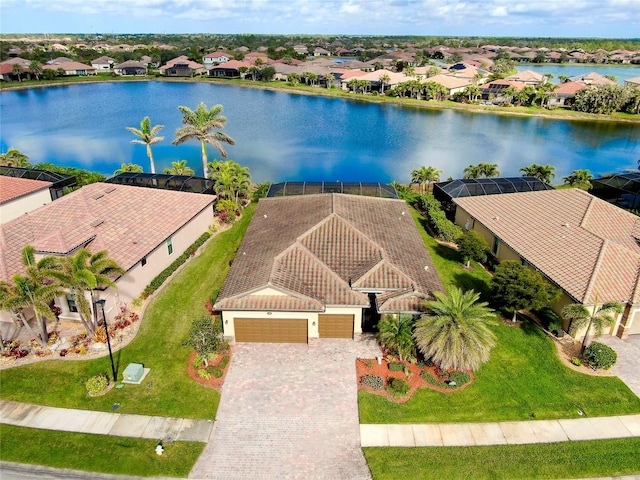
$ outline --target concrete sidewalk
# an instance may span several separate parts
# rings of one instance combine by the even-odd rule
[[[481,423],[425,424],[360,424],[361,447],[430,447],[453,446],[508,445],[574,441],[632,437],[640,437],[640,414],[625,416],[510,422]]]
[[[0,401],[0,423],[32,428],[139,438],[143,438],[170,441],[180,440],[185,441],[207,442],[213,427],[213,421],[114,413],[41,406],[8,401]]]

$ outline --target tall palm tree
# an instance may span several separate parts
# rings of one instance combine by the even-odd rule
[[[482,168],[478,165],[468,165],[470,166],[464,168],[464,173],[463,178],[466,179],[476,179],[481,177],[482,175]]]
[[[152,174],[155,174],[155,165],[152,153],[151,146],[152,145],[164,140],[164,137],[158,135],[159,131],[165,126],[161,125],[156,125],[151,128],[150,119],[147,115],[140,123],[140,129],[133,127],[126,127],[127,130],[139,138],[131,141],[131,143],[146,145],[147,153],[150,163],[150,169]]]
[[[488,326],[494,318],[492,310],[488,308],[486,302],[478,302],[480,295],[472,290],[464,292],[455,286],[448,290],[448,296],[441,292],[433,292],[437,300],[424,303],[429,312],[422,316],[416,323],[413,335],[420,350],[426,358],[430,358],[444,370],[452,368],[459,370],[476,370],[480,365],[488,360],[490,351],[496,343],[495,336]]]
[[[597,296],[593,306],[590,311],[585,305],[579,304],[571,304],[564,307],[562,311],[562,316],[566,319],[570,321],[570,329],[572,333],[585,325],[587,325],[581,348],[581,353],[583,353],[588,345],[588,340],[591,329],[595,329],[595,337],[602,335],[604,327],[611,325],[615,321],[615,317],[623,311],[623,307],[620,303],[614,302],[605,302],[599,306]]]
[[[498,177],[500,174],[500,172],[498,168],[498,164],[480,163],[478,166],[480,167],[482,175],[486,178],[494,177]]]
[[[121,173],[142,173],[144,168],[140,165],[131,163],[125,164],[127,163],[123,163],[120,168],[114,171],[114,175],[117,175]]]
[[[572,187],[576,187],[585,190],[589,190],[592,186],[591,181],[594,178],[590,171],[586,169],[582,170],[574,170],[570,175],[563,177],[564,183],[569,185]]]
[[[414,319],[412,315],[398,313],[393,315],[386,314],[378,324],[377,340],[388,349],[396,353],[400,359],[404,361],[411,357],[415,357],[416,351],[416,344],[412,334],[414,323]]]
[[[412,183],[420,184],[423,194],[427,189],[431,182],[436,182],[440,180],[440,174],[444,172],[432,166],[421,166],[420,168],[412,171]]]
[[[187,166],[187,160],[182,160],[176,161],[171,162],[171,168],[165,168],[163,173],[174,175],[192,175],[195,173],[193,169]]]
[[[384,73],[385,74],[380,75],[379,79],[381,86],[381,94],[384,94],[384,89],[385,85],[388,85],[390,81],[390,77],[388,74]]]
[[[37,81],[39,79],[43,72],[43,68],[42,64],[38,61],[34,60],[29,63],[29,72],[30,74],[35,76]]]
[[[24,72],[24,68],[18,63],[14,63],[12,66],[12,74],[17,76],[20,83],[22,81],[21,76]]]
[[[523,176],[528,176],[537,178],[545,183],[550,184],[553,177],[555,177],[555,167],[551,165],[547,165],[545,166],[533,163],[533,164],[520,168],[520,171],[523,172]]]
[[[210,164],[210,169],[209,176],[214,182],[214,190],[219,197],[228,199],[234,201],[236,205],[239,205],[240,198],[244,198],[248,195],[251,182],[251,176],[247,167],[243,167],[235,162],[228,160],[223,162],[216,160]]]
[[[221,143],[235,144],[235,140],[220,131],[214,130],[223,128],[226,123],[227,118],[222,115],[223,106],[219,104],[208,110],[204,103],[200,103],[195,111],[183,106],[177,107],[183,116],[183,123],[186,125],[176,131],[176,137],[172,144],[178,145],[187,141],[195,139],[201,142],[203,173],[206,178],[208,164],[206,146],[207,143],[211,144],[219,151],[223,158],[228,157]]]
[[[0,166],[18,167],[27,168],[31,166],[31,163],[28,161],[29,157],[17,149],[13,148],[9,148],[6,152],[0,154]]]
[[[48,273],[75,297],[81,319],[87,331],[93,334],[97,325],[96,318],[92,322],[91,307],[93,300],[93,291],[98,288],[109,287],[116,287],[112,277],[125,273],[114,260],[108,256],[108,252],[103,250],[93,254],[87,248],[81,248],[74,256],[56,257],[56,268]],[[88,292],[91,302],[86,298]]]

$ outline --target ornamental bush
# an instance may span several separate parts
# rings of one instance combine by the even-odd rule
[[[601,368],[606,370],[613,366],[617,360],[617,353],[609,346],[598,342],[594,342],[587,347],[584,353],[584,358],[594,370]]]
[[[395,378],[390,380],[387,390],[392,396],[397,397],[402,397],[407,395],[410,390],[410,386],[406,380],[398,378]]]
[[[362,377],[361,383],[366,386],[368,386],[376,390],[381,389],[384,385],[384,379],[377,375],[369,374],[371,375],[366,375]]]
[[[403,371],[404,363],[400,362],[393,362],[388,364],[388,369],[391,371]]]
[[[461,386],[469,382],[470,380],[470,376],[468,373],[461,371],[455,371],[450,373],[449,378],[449,379],[457,384],[457,386]]]
[[[94,395],[98,394],[107,388],[109,381],[106,374],[102,373],[88,379],[85,385],[86,389],[89,394]]]

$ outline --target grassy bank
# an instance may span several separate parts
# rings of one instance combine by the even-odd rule
[[[34,429],[0,424],[0,435],[3,444],[0,453],[0,459],[4,461],[47,466],[64,469],[70,469],[113,474],[150,477],[157,476],[186,478],[204,448],[204,443],[180,441],[164,445],[165,450],[162,456],[155,455],[157,440],[107,436]]]
[[[214,418],[220,395],[217,391],[198,384],[187,376],[187,363],[190,350],[182,346],[194,318],[206,313],[203,305],[213,292],[221,287],[254,210],[254,205],[249,205],[240,221],[231,229],[217,235],[211,239],[199,256],[192,259],[185,267],[158,295],[147,308],[136,338],[131,344],[114,354],[120,374],[130,362],[141,363],[152,370],[142,385],[127,385],[121,389],[114,389],[104,396],[88,398],[84,385],[88,378],[101,372],[110,372],[109,357],[84,361],[51,360],[0,371],[0,398],[17,401],[44,405],[102,411],[111,411],[114,404],[119,404],[117,412],[190,418]]]
[[[640,473],[640,438],[621,439],[525,445],[466,447],[410,448],[363,448],[364,453],[373,476],[374,480],[443,479],[471,479],[477,480],[506,478],[515,479],[559,479],[627,475]]]
[[[346,92],[338,88],[328,89],[323,87],[302,85],[291,86],[285,81],[273,81],[269,82],[234,79],[219,79],[204,77],[181,77],[177,78],[148,76],[142,77],[123,77],[107,75],[96,75],[98,76],[58,78],[51,82],[39,81],[29,81],[5,83],[0,83],[0,91],[88,83],[117,81],[121,82],[132,81],[164,81],[185,83],[194,82],[238,86],[246,88],[255,88],[297,94],[325,96],[372,103],[379,103],[414,108],[436,110],[454,110],[472,113],[537,117],[566,120],[599,121],[610,121],[640,123],[640,115],[635,115],[618,112],[610,115],[590,114],[564,109],[555,109],[549,110],[536,107],[507,107],[465,104],[450,101],[420,100],[415,99],[368,95]]]

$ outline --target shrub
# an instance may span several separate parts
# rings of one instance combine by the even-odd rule
[[[211,375],[212,375],[216,378],[221,378],[224,372],[223,368],[221,368],[218,366],[211,366],[211,365],[206,367],[206,371]]]
[[[395,378],[390,380],[387,390],[392,396],[397,397],[402,397],[407,395],[410,391],[410,387],[407,381],[403,379]]]
[[[190,257],[190,252],[198,249],[212,235],[208,232],[205,232],[173,262],[147,285],[141,295],[141,299],[146,299],[158,289],[166,280],[170,276]]]
[[[374,361],[372,360],[367,360],[365,363],[366,367],[370,369],[373,369],[374,367]]]
[[[220,321],[214,321],[208,316],[203,316],[193,321],[188,339],[183,344],[183,346],[193,348],[199,356],[202,363],[206,365],[209,354],[215,352],[221,344],[222,340],[222,330]]]
[[[86,389],[89,394],[94,395],[98,394],[107,388],[109,381],[106,374],[102,373],[88,379],[85,385]]]
[[[450,373],[449,377],[450,381],[454,382],[459,386],[463,385],[469,382],[470,380],[470,376],[468,373],[461,371],[455,371]]]
[[[440,202],[430,193],[421,196],[421,202],[423,209],[427,212],[429,224],[435,235],[445,241],[452,242],[457,242],[462,235],[462,229],[446,218],[445,212],[443,211]]]
[[[211,378],[211,374],[205,368],[201,368],[197,370],[197,373],[198,377],[203,379],[208,380]]]
[[[400,362],[392,362],[394,363],[389,363],[388,367],[390,371],[403,371],[404,365],[404,363]]]
[[[573,357],[571,360],[571,363],[576,366],[580,366],[582,365],[582,361],[581,359],[577,357]]]
[[[381,389],[384,385],[384,379],[378,375],[374,375],[370,374],[371,375],[366,375],[362,377],[361,382],[363,385],[368,386],[376,390]]]
[[[219,368],[222,369],[226,368],[227,364],[229,363],[230,357],[226,356],[220,360],[220,361],[218,365]]]
[[[549,307],[544,307],[544,308],[533,311],[542,323],[543,327],[552,332],[562,329],[562,318],[557,314]]]
[[[584,358],[594,370],[601,368],[606,370],[613,366],[617,360],[617,353],[609,346],[598,342],[594,342],[587,347],[584,353]]]

